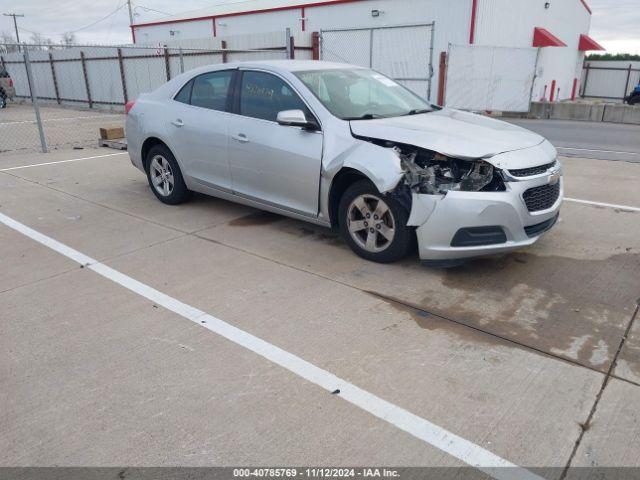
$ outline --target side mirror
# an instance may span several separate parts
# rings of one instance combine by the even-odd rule
[[[277,123],[283,126],[293,126],[311,130],[318,130],[319,126],[314,119],[310,121],[306,118],[305,113],[301,110],[288,110],[284,111],[280,111],[277,115]]]

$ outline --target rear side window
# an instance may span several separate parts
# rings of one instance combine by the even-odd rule
[[[213,72],[201,75],[197,77],[193,80],[193,87],[191,91],[191,97],[190,101],[191,105],[214,110],[222,111],[226,111],[227,98],[231,82],[233,75],[233,71],[227,70],[228,71]]]
[[[268,73],[253,71],[245,71],[242,77],[242,81],[240,99],[240,114],[245,116],[272,121],[276,121],[278,112],[286,110],[292,110],[296,109],[303,110],[305,114],[310,115],[307,107],[297,94],[288,84],[278,77]]]
[[[183,87],[174,98],[174,100],[175,100],[182,103],[188,104],[190,103],[192,87],[194,82],[191,80],[184,86]]]

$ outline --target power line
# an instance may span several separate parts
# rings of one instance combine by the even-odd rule
[[[171,16],[175,14],[171,13],[170,13],[153,9],[142,5],[137,5],[134,9],[134,10],[141,9],[147,11],[149,11],[161,14],[168,16]]]
[[[115,14],[127,5],[127,3],[124,3],[118,7],[113,11],[105,16],[94,22],[90,24],[69,32],[62,32],[65,33],[75,33],[84,30],[93,26],[105,20]]]
[[[93,26],[109,18],[117,13],[127,5],[127,1],[119,6],[114,10],[108,14],[101,18],[89,24],[74,30],[56,33],[50,33],[36,32],[26,29],[22,27],[18,28],[21,30],[29,33],[43,35],[63,35],[66,33],[75,33],[84,30]]]

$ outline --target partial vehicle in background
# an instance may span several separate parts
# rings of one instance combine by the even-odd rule
[[[640,104],[640,84],[639,83],[634,89],[632,93],[627,97],[623,100],[628,104],[631,105]]]
[[[12,100],[15,96],[15,90],[13,82],[7,70],[0,66],[0,108],[6,108],[7,104],[7,98]]]
[[[370,69],[320,61],[282,60],[209,66],[182,74],[153,92],[127,104],[126,134],[131,162],[147,175],[152,192],[164,203],[177,204],[185,201],[193,190],[340,230],[345,242],[361,257],[378,262],[395,262],[417,248],[420,258],[432,264],[450,264],[466,258],[497,253],[529,246],[556,223],[563,195],[561,167],[554,147],[543,137],[514,125],[470,113],[434,106],[393,80]]]

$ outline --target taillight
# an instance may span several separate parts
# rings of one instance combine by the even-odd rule
[[[125,105],[125,113],[128,114],[133,107],[135,103],[135,100],[130,100],[132,101],[128,101]]]
[[[13,81],[10,77],[8,82],[9,86],[9,87],[13,87]]]

